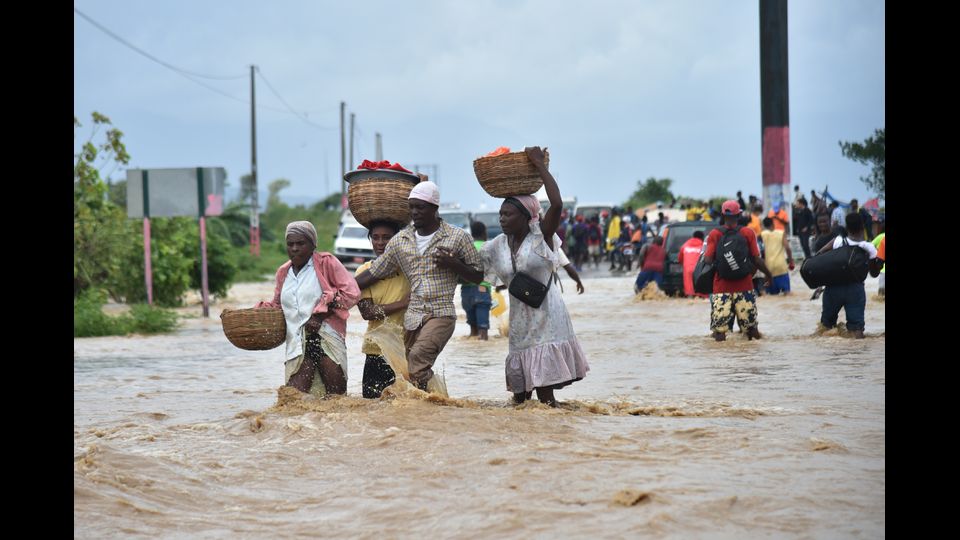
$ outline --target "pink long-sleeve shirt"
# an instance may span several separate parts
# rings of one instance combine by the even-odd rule
[[[313,313],[325,313],[329,311],[333,314],[324,320],[339,334],[345,338],[346,330],[346,322],[349,317],[349,309],[359,301],[361,293],[353,276],[334,256],[328,253],[314,252],[312,256],[314,268],[323,291],[314,308]],[[292,262],[288,261],[280,266],[276,274],[276,284],[274,296],[272,302],[259,302],[256,307],[268,307],[282,308],[280,297],[283,286]],[[335,300],[335,306],[329,306]]]

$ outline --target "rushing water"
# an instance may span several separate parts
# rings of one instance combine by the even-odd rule
[[[202,320],[195,305],[176,333],[152,337],[75,339],[74,376],[75,535],[80,538],[125,537],[257,537],[328,536],[375,539],[419,537],[551,538],[696,537],[882,538],[885,533],[885,305],[876,299],[877,279],[867,280],[866,340],[815,334],[821,302],[809,300],[810,290],[794,275],[794,296],[759,298],[760,342],[735,334],[720,344],[710,338],[707,300],[633,298],[632,277],[585,279],[586,294],[578,296],[567,281],[564,297],[591,368],[585,379],[557,392],[562,408],[553,410],[534,402],[510,407],[502,370],[508,342],[493,329],[489,343],[472,340],[462,314],[456,332],[438,361],[452,399],[431,401],[414,391],[377,401],[359,398],[363,359],[360,347],[366,324],[353,309],[348,325],[349,395],[317,401],[278,391],[283,379],[282,350],[244,351],[233,347],[222,334],[217,315],[225,307],[246,307],[272,294],[272,283],[239,285]]]

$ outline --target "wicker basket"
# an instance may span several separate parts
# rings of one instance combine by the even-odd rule
[[[286,338],[286,331],[285,320],[282,309],[274,308],[267,308],[257,309],[252,308],[233,310],[226,309],[220,314],[224,333],[230,342],[239,348],[247,350],[266,350],[274,348],[284,343]]]
[[[493,197],[503,198],[515,195],[526,195],[535,193],[542,187],[543,183],[539,173],[524,152],[515,152],[497,156],[477,158],[473,163],[476,176],[482,188]],[[549,153],[544,151],[544,164],[549,167]]]
[[[397,172],[381,170],[372,170],[368,171],[353,171],[344,176],[349,183],[348,192],[348,201],[350,210],[356,220],[367,228],[372,221],[379,220],[393,221],[403,227],[411,222],[408,199],[411,189],[420,181],[418,177]]]

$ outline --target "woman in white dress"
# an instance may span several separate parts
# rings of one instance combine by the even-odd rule
[[[536,309],[514,298],[510,310],[509,352],[505,362],[506,388],[514,394],[514,403],[520,403],[532,397],[532,391],[536,390],[538,399],[546,405],[558,406],[553,392],[585,377],[589,368],[558,287],[550,286],[544,302]],[[544,284],[552,283],[558,262],[559,238],[554,234],[559,226],[562,203],[559,188],[543,162],[543,152],[538,146],[524,149],[527,155],[540,173],[550,204],[543,220],[539,219],[540,203],[534,195],[507,197],[501,205],[500,224],[504,233],[484,245],[481,251],[486,281],[510,283],[516,271],[522,271]]]

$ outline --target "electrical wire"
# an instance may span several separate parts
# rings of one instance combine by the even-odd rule
[[[288,109],[290,113],[296,116],[308,125],[324,130],[334,130],[339,128],[320,125],[311,121],[293,109],[266,78],[258,66],[255,70],[256,72],[271,91],[284,105]]]
[[[215,76],[196,73],[179,68],[161,60],[146,52],[125,40],[88,16],[75,7],[74,12],[114,39],[144,56],[170,69],[185,75],[210,79],[223,80],[232,80],[244,78],[248,75],[226,76]]]

